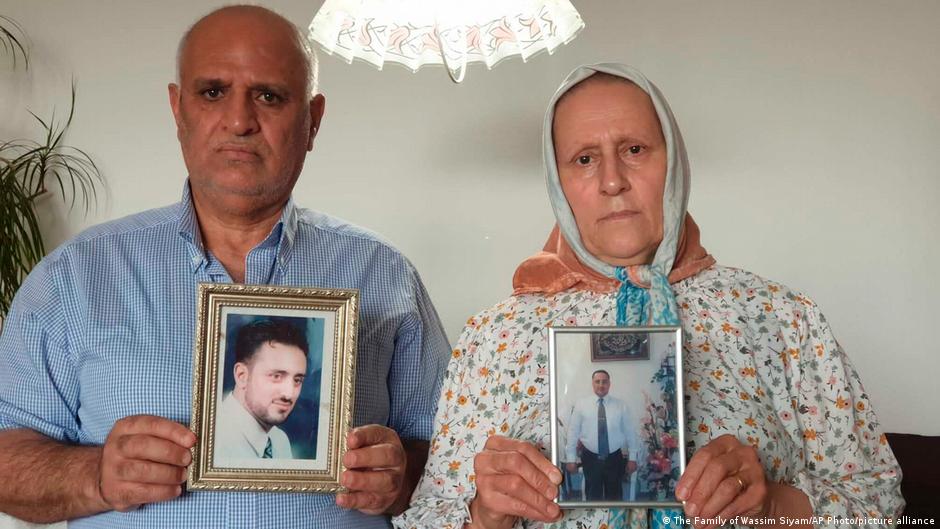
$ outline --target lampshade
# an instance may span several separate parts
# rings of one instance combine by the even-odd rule
[[[468,63],[484,63],[489,69],[507,57],[520,56],[523,61],[544,50],[552,53],[559,45],[568,43],[585,26],[580,16],[569,0],[326,0],[309,25],[309,37],[320,45],[326,53],[339,56],[350,63],[355,59],[361,59],[380,69],[388,62],[397,63],[415,71],[426,65],[443,65],[456,83],[463,79]]]

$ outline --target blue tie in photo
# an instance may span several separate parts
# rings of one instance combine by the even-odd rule
[[[604,404],[603,399],[598,399],[598,457],[603,459],[609,454],[609,446],[607,426],[606,411]]]

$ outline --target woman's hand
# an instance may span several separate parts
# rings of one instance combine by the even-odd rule
[[[700,520],[717,518],[728,519],[741,514],[759,516],[765,509],[768,493],[764,471],[755,448],[742,443],[732,435],[726,434],[711,441],[695,453],[677,484],[676,497],[684,502],[685,514],[693,520],[694,525],[700,529],[715,527],[717,523],[706,524]]]
[[[480,453],[474,458],[474,468],[477,493],[470,505],[470,511],[473,522],[470,527],[484,529],[511,528],[518,517],[546,522],[552,522],[561,518],[561,511],[553,501],[557,494],[557,488],[563,479],[561,473],[532,443],[491,435]]]

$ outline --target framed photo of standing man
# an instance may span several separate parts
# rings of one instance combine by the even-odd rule
[[[552,461],[562,472],[564,479],[559,487],[558,504],[564,508],[613,507],[666,507],[682,505],[675,498],[675,486],[685,467],[683,398],[682,393],[681,330],[678,326],[650,326],[646,327],[554,327],[549,329]]]
[[[359,294],[357,290],[278,287],[225,284],[201,284],[199,288],[193,378],[193,406],[191,428],[198,438],[188,476],[188,489],[318,492],[342,492],[339,480],[353,405],[356,339]]]

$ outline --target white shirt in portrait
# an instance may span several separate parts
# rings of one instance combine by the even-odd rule
[[[230,392],[224,396],[216,414],[216,428],[214,462],[214,466],[240,466],[245,459],[261,459],[269,438],[272,446],[272,459],[293,459],[290,441],[286,433],[276,426],[272,426],[266,433],[258,422]]]
[[[584,448],[594,453],[598,453],[598,408],[599,401],[603,400],[607,422],[608,446],[611,453],[619,449],[623,450],[623,454],[633,461],[638,461],[641,446],[637,435],[640,425],[634,422],[631,412],[624,401],[609,394],[602,398],[595,395],[581,399],[575,404],[571,416],[565,453],[567,462],[575,462],[577,457],[577,444],[580,439]]]

